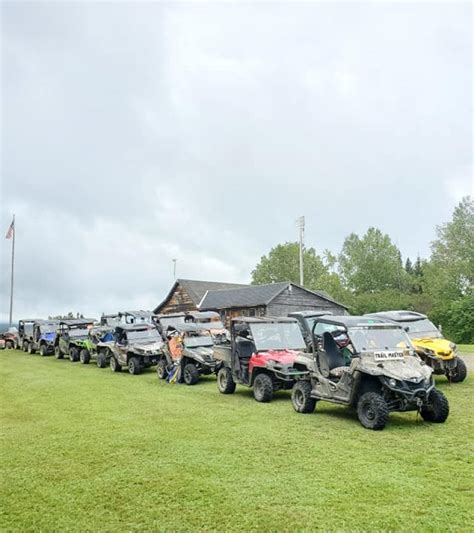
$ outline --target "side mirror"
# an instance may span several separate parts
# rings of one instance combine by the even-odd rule
[[[407,334],[410,330],[409,326],[406,326],[404,329],[406,333],[407,331]]]

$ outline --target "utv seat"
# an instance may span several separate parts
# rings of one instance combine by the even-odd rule
[[[323,337],[323,346],[327,356],[328,367],[330,373],[330,377],[340,378],[349,368],[346,364],[345,359],[343,355],[339,349],[331,333],[329,332],[324,332]]]
[[[249,376],[249,361],[256,348],[254,343],[248,339],[240,336],[236,338],[235,344],[236,352],[238,355],[238,361],[240,365],[240,369],[241,375],[244,380],[248,380]]]

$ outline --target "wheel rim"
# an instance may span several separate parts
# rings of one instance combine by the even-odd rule
[[[219,375],[219,381],[221,388],[225,388],[227,385],[227,379],[226,372],[221,372]]]
[[[301,407],[303,403],[303,394],[301,390],[300,389],[296,389],[295,392],[295,397],[294,395],[296,405],[299,407]]]

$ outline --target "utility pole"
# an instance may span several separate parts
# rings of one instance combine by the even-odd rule
[[[303,259],[304,237],[305,222],[305,218],[306,217],[302,216],[297,219],[300,231],[299,250],[299,259],[300,281],[300,286],[304,286],[304,276]]]
[[[173,260],[172,258],[173,264],[173,274],[175,280],[176,278],[176,272],[177,260],[175,257]]]

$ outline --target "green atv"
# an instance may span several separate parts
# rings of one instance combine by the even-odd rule
[[[56,359],[61,359],[68,355],[71,362],[76,362],[80,360],[83,364],[89,363],[93,346],[92,341],[89,336],[89,329],[94,325],[95,319],[68,319],[60,321],[54,349]]]

